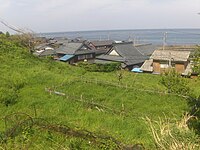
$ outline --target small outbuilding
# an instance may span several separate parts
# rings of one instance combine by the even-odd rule
[[[167,50],[157,49],[159,50],[155,50],[151,56],[150,59],[145,61],[141,68],[144,72],[148,72],[156,74],[159,74],[164,72],[170,68],[174,68],[177,72],[183,75],[187,75],[192,72],[189,58],[191,51],[171,50]]]

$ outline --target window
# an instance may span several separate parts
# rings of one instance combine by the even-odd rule
[[[85,55],[79,55],[78,58],[78,60],[82,60],[86,58]]]
[[[171,62],[172,69],[173,68],[175,68],[175,62]]]
[[[86,58],[93,58],[93,54],[88,54],[87,53]]]
[[[164,69],[169,67],[170,66],[166,63],[160,63],[160,68],[163,68]]]

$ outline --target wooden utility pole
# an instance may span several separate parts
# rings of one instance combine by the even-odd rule
[[[172,63],[171,62],[172,60],[171,56],[171,52],[169,52],[169,68],[172,68]]]
[[[136,43],[136,38],[134,36],[133,40],[133,44],[135,47]]]
[[[108,32],[108,40],[110,40],[110,32]]]

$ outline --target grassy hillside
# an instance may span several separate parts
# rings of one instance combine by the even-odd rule
[[[74,66],[70,66],[64,63],[53,61],[49,58],[40,59],[35,57],[28,53],[26,49],[19,44],[2,37],[0,40],[0,99],[0,131],[3,140],[5,131],[17,124],[19,128],[20,117],[26,119],[27,115],[14,115],[7,119],[3,119],[7,116],[14,113],[25,113],[37,120],[36,118],[42,118],[42,120],[35,122],[34,128],[20,127],[20,134],[9,134],[10,136],[3,145],[10,149],[18,149],[27,147],[31,149],[49,149],[50,147],[54,149],[116,149],[115,143],[113,139],[107,140],[101,137],[108,136],[118,140],[125,145],[143,144],[147,148],[151,149],[155,146],[147,124],[145,123],[144,118],[147,116],[155,120],[161,117],[170,117],[172,121],[180,118],[187,109],[187,103],[185,99],[174,95],[165,94],[166,88],[160,82],[160,76],[145,74],[136,74],[125,71],[120,71],[105,73],[88,72],[81,68]],[[53,125],[69,127],[75,133],[80,131],[83,134],[74,134],[67,136],[59,130],[53,132]],[[85,130],[87,130],[85,138],[82,137]],[[122,80],[118,79],[119,74],[122,74]],[[197,85],[198,80],[193,82]],[[17,129],[12,132],[19,132]],[[96,134],[90,137],[91,133]],[[199,88],[197,88],[196,93],[198,93]]]

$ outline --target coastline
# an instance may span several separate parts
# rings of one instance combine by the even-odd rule
[[[136,41],[136,43],[151,43],[157,45],[163,45],[163,42],[164,34],[168,34],[166,36],[166,44],[169,45],[199,45],[200,43],[200,29],[135,29],[133,30],[108,30],[88,31],[80,31],[60,32],[44,33],[36,34],[40,37],[54,38],[55,37],[63,37],[71,39],[78,38],[76,37],[81,38],[87,40],[109,40],[124,41],[133,40],[131,41]]]

